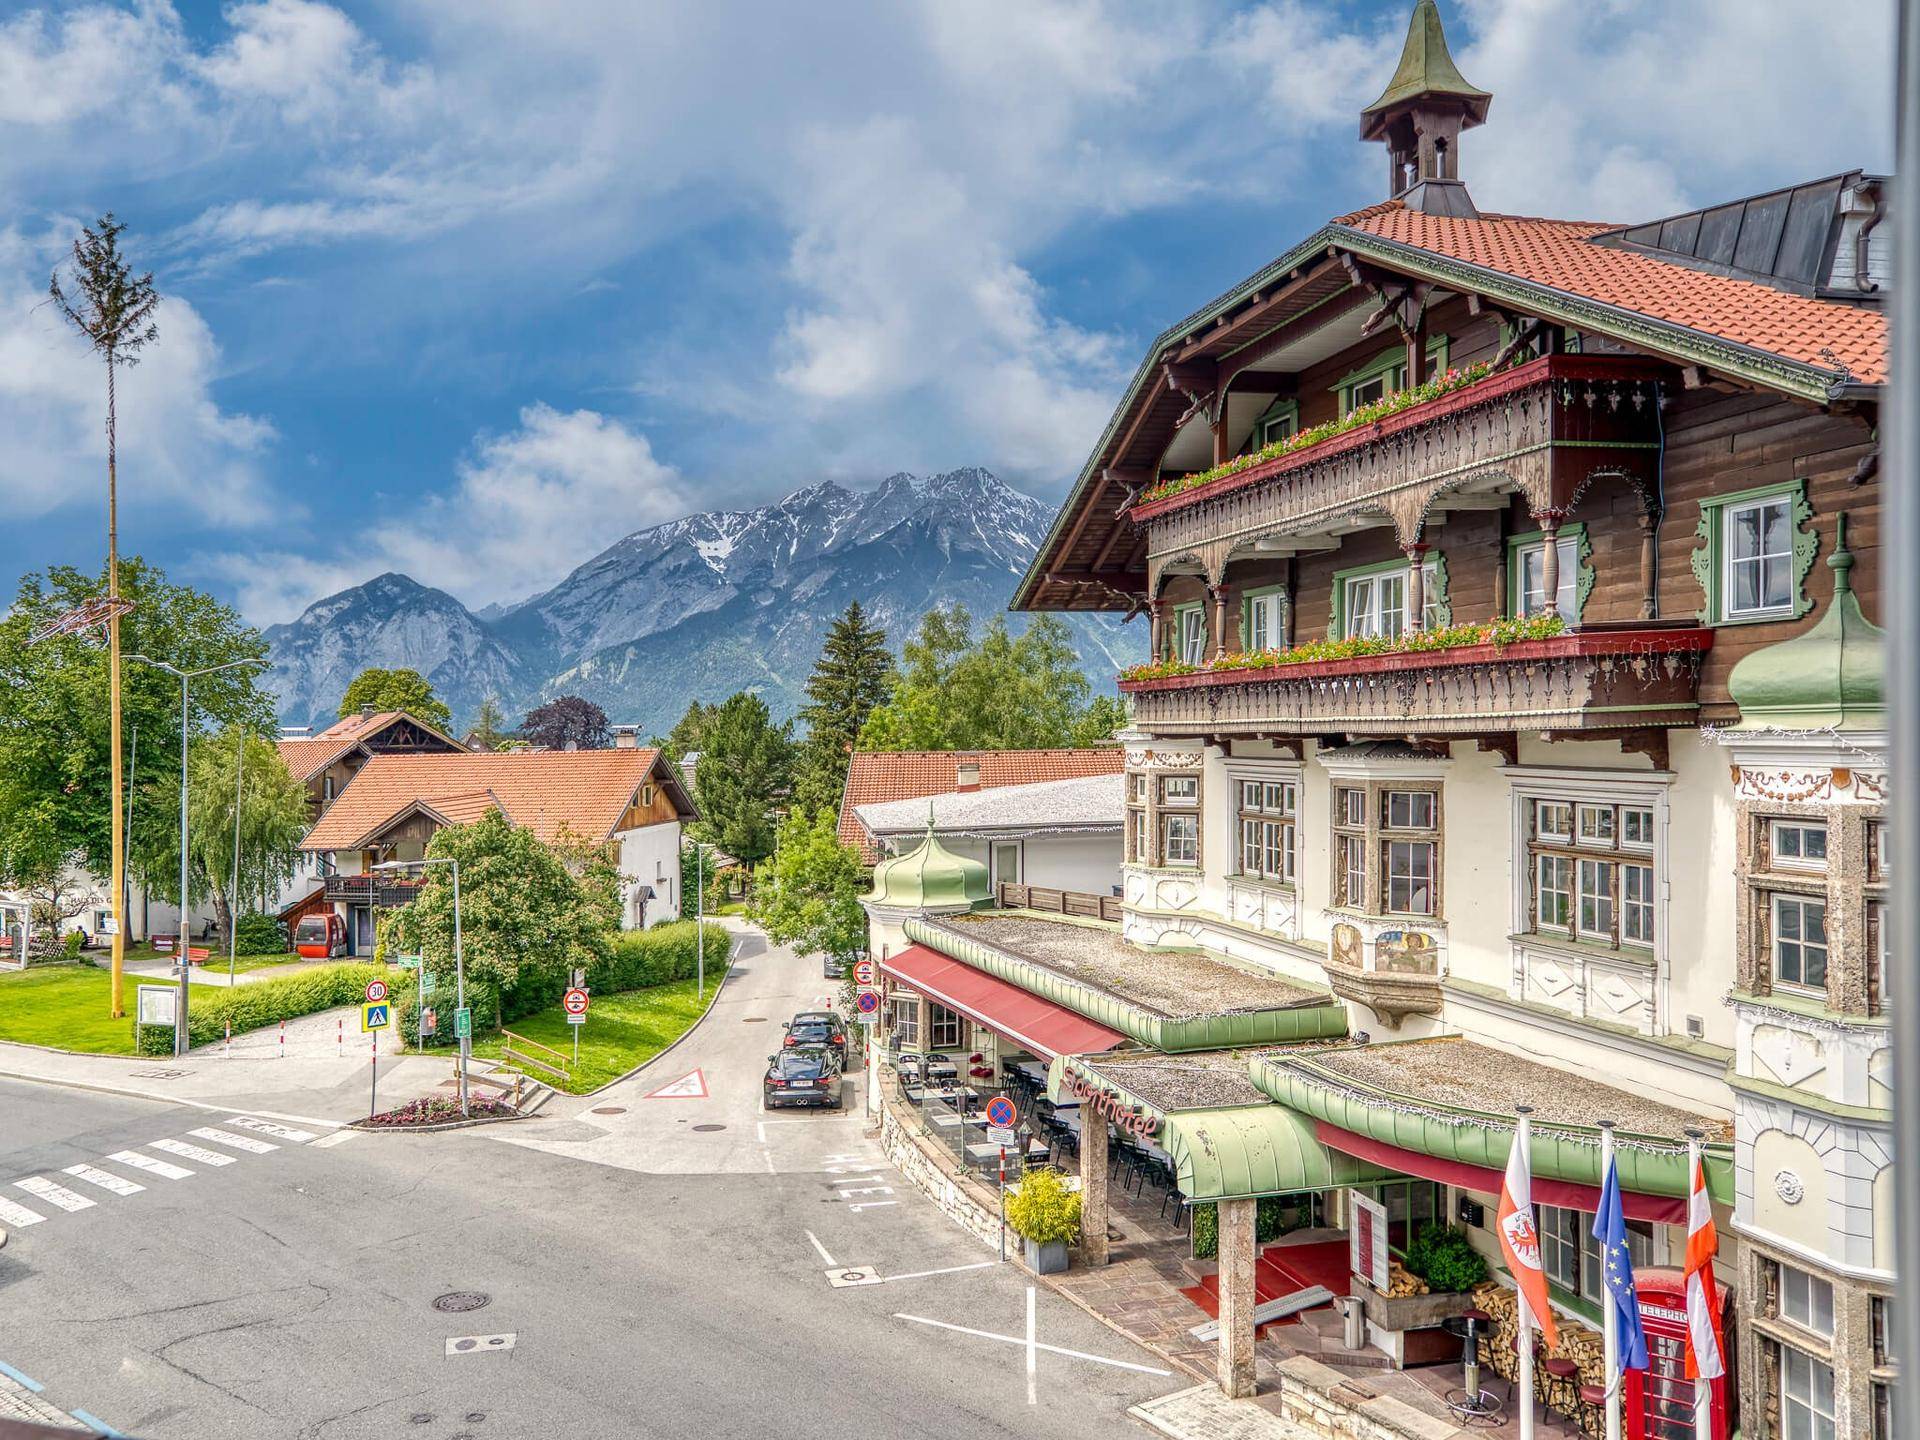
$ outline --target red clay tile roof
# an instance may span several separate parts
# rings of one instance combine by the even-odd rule
[[[957,792],[957,766],[969,762],[979,764],[981,789],[1119,773],[1124,769],[1124,752],[1116,746],[1084,749],[969,751],[854,752],[851,759],[839,814],[838,831],[842,843],[857,847],[864,863],[873,864],[879,860],[879,850],[855,813],[861,805]]]
[[[497,806],[513,824],[527,826],[544,840],[552,840],[563,827],[580,839],[607,839],[643,782],[652,779],[683,807],[683,818],[692,818],[677,780],[660,761],[657,748],[605,750],[438,754],[375,754],[351,780],[307,834],[301,848],[314,852],[357,848],[413,804],[423,804],[453,823],[466,823]]]
[[[1392,200],[1340,218],[1334,224],[1603,303],[1824,370],[1846,368],[1859,383],[1882,384],[1887,379],[1887,321],[1880,311],[1786,292],[1759,283],[1707,273],[1647,255],[1590,243],[1591,236],[1617,227],[1592,223],[1496,215],[1467,218],[1427,215]]]
[[[345,717],[313,737],[276,740],[276,749],[296,779],[306,781],[368,738],[400,719],[406,719],[458,749],[466,748],[433,726],[403,711],[383,711],[367,716],[356,714]]]

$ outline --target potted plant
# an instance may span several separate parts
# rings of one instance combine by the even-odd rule
[[[1036,1274],[1062,1273],[1068,1266],[1067,1246],[1080,1238],[1081,1196],[1069,1187],[1057,1169],[1043,1168],[1028,1172],[1017,1188],[1008,1195],[1006,1203],[1007,1221],[1025,1242],[1027,1263]]]

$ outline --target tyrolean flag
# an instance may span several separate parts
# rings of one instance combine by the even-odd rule
[[[1548,1297],[1539,1236],[1532,1207],[1528,1125],[1523,1115],[1516,1128],[1497,1208],[1496,1227],[1504,1259],[1533,1320],[1540,1329],[1549,1348],[1557,1344],[1557,1328]]]

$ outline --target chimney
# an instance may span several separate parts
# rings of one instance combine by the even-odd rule
[[[1448,49],[1436,0],[1417,0],[1398,67],[1381,96],[1361,113],[1360,139],[1385,143],[1390,157],[1389,197],[1401,200],[1408,208],[1430,214],[1476,219],[1479,213],[1458,174],[1459,134],[1485,122],[1492,96],[1471,86],[1457,69]]]
[[[370,704],[363,704],[359,710],[360,717],[364,719],[369,719],[376,713],[376,709],[374,705]]]
[[[636,729],[625,727],[617,727],[614,732],[614,744],[616,749],[631,749],[638,748],[638,735]]]
[[[958,764],[956,772],[956,790],[963,793],[977,791],[981,788],[980,777],[980,766],[978,761],[963,761]]]

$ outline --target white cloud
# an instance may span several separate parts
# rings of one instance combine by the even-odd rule
[[[371,507],[382,518],[354,531],[349,549],[226,556],[215,562],[215,570],[239,589],[243,612],[260,624],[289,619],[311,601],[383,571],[398,570],[425,584],[446,590],[471,606],[526,598],[624,534],[687,513],[689,502],[677,473],[654,456],[647,439],[618,421],[589,410],[561,411],[536,403],[520,411],[518,428],[501,435],[482,435],[458,467],[455,485],[446,494],[402,497]]]
[[[220,359],[211,331],[191,304],[164,298],[156,316],[160,338],[118,375],[118,447],[121,496],[127,515],[154,514],[163,507],[189,512],[212,524],[243,527],[259,523],[275,512],[264,482],[264,458],[275,431],[261,419],[224,410],[212,396]],[[60,252],[9,230],[0,231],[0,434],[7,438],[0,460],[0,517],[15,520],[104,503],[105,445],[105,368],[47,300],[46,278]]]

